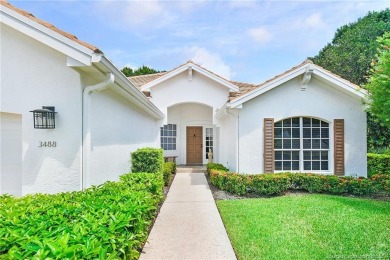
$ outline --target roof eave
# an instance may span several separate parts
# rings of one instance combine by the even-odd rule
[[[115,77],[115,83],[123,89],[123,93],[136,103],[136,105],[143,109],[155,119],[162,119],[166,117],[137,87],[133,85],[121,71],[105,56],[103,55],[99,63],[103,65],[109,71],[113,73]]]
[[[222,78],[215,75],[211,73],[199,66],[193,63],[189,62],[177,68],[158,78],[149,82],[141,87],[141,91],[146,91],[155,86],[189,69],[192,69],[219,83],[223,85],[228,88],[230,92],[235,92],[239,91],[239,87]]]
[[[244,103],[258,96],[263,94],[284,83],[300,75],[305,73],[307,68],[309,67],[313,69],[313,74],[317,76],[326,80],[344,91],[351,96],[359,99],[363,99],[364,101],[368,101],[368,93],[367,91],[352,83],[337,76],[314,64],[309,63],[295,69],[286,74],[267,83],[262,86],[247,93],[237,98],[230,101],[230,106],[233,108],[238,107]]]
[[[315,75],[329,82],[335,86],[336,86],[351,96],[356,98],[359,99],[363,99],[364,101],[368,101],[369,97],[368,91],[352,83],[337,76],[334,76],[330,73],[320,67],[316,66],[316,69],[313,71],[314,75]]]
[[[36,40],[43,43],[48,46],[59,51],[83,64],[88,66],[91,65],[92,59],[95,55],[101,55],[100,51],[93,50],[84,46],[79,43],[74,41],[35,21],[3,5],[0,5],[1,23],[11,27]]]
[[[284,83],[291,79],[292,79],[304,73],[305,73],[307,65],[305,65],[294,70],[281,77],[266,83],[262,86],[242,95],[237,98],[230,101],[230,106],[233,108],[238,107],[244,103],[258,96],[263,94]]]

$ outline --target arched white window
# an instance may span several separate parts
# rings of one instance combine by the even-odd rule
[[[274,167],[275,171],[329,171],[329,123],[315,118],[303,117],[295,117],[293,118],[288,118],[274,123]]]

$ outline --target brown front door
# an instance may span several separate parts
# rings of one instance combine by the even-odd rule
[[[203,163],[202,156],[202,151],[203,149],[202,144],[203,140],[202,135],[202,127],[187,127],[187,139],[186,137],[187,143],[187,164],[201,164]]]

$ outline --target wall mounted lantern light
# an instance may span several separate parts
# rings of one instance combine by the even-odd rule
[[[36,109],[32,111],[34,120],[34,128],[39,129],[54,129],[55,127],[55,114],[58,112],[55,112],[55,107],[53,106],[42,106],[42,109]]]

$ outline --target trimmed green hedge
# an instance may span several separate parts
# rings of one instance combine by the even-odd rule
[[[166,187],[169,183],[171,179],[172,175],[176,173],[176,164],[172,162],[165,162],[164,165],[163,171],[164,183]]]
[[[92,187],[84,191],[55,194],[35,194],[17,198],[7,195],[0,196],[0,259],[7,259],[137,259],[141,248],[147,237],[149,228],[155,216],[158,205],[163,200],[163,178],[161,173],[154,174],[146,173],[132,173],[121,176],[120,182],[107,182],[101,185]]]
[[[140,148],[131,154],[131,160],[132,166],[131,171],[134,172],[144,172],[151,173],[162,172],[163,170],[164,159],[163,158],[163,150],[160,148]]]
[[[217,170],[224,171],[226,172],[230,170],[223,165],[219,163],[209,163],[206,165],[207,169],[207,173],[210,174],[210,170],[212,169]]]
[[[375,174],[381,174],[390,175],[390,155],[386,154],[380,154],[368,153],[367,155],[368,173],[368,177],[370,177]]]
[[[345,194],[364,195],[368,195],[378,191],[386,191],[390,193],[390,175],[375,175],[370,179],[364,178],[344,177],[340,177],[332,175],[325,175],[306,173],[288,173],[266,174],[261,174],[251,175],[232,173],[220,170],[209,169],[210,175],[210,180],[212,184],[220,189],[239,195],[248,195],[252,194],[259,195],[280,195],[285,194],[287,190],[305,190],[311,193]]]

